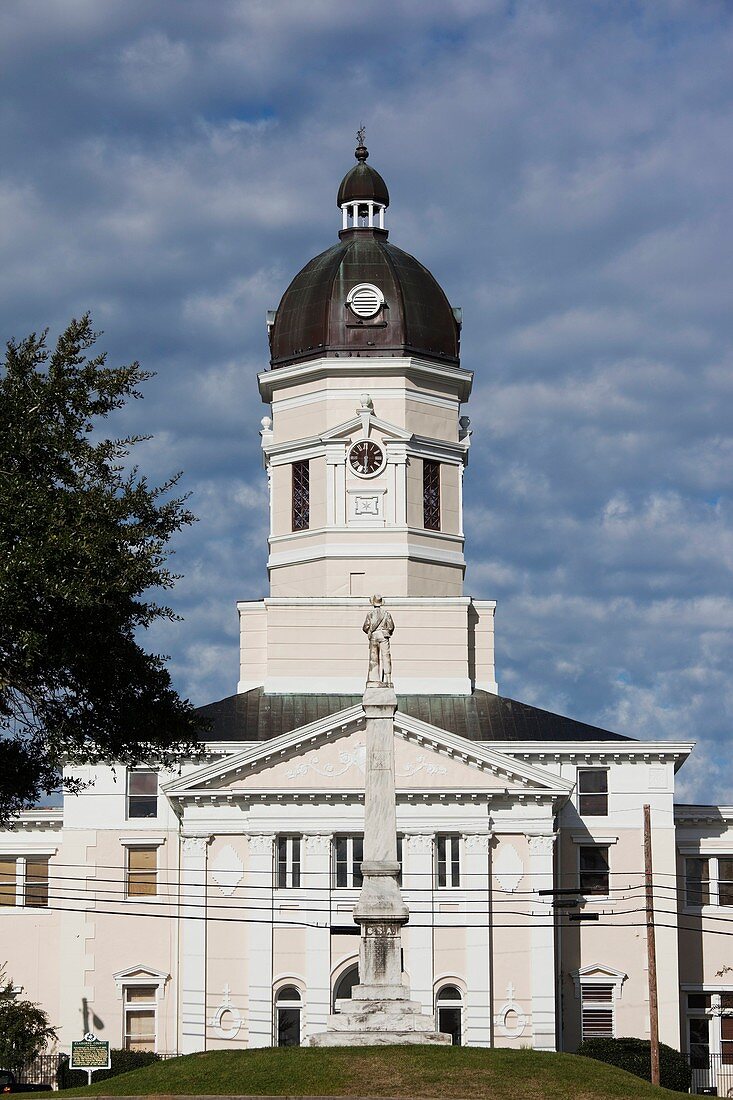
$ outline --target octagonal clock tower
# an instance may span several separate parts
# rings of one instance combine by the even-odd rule
[[[370,595],[380,592],[392,611],[397,627],[393,640],[396,690],[402,694],[469,694],[476,686],[495,691],[493,651],[493,603],[464,596],[462,489],[470,442],[468,420],[460,411],[470,394],[472,375],[459,361],[460,316],[428,269],[389,241],[384,219],[390,196],[382,176],[367,164],[368,151],[360,142],[355,163],[337,192],[342,221],[339,242],[306,264],[287,288],[277,310],[268,314],[271,366],[259,376],[260,394],[272,411],[262,419],[262,446],[270,493],[269,598],[240,604],[241,650],[240,692],[261,686],[268,693],[361,694],[366,672],[361,624]]]

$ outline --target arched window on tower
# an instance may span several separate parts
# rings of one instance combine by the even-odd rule
[[[300,1046],[302,998],[301,993],[295,985],[286,985],[279,987],[275,994],[275,1012],[276,1046]]]
[[[439,1032],[446,1033],[451,1035],[453,1045],[462,1045],[462,1029],[463,999],[462,994],[458,987],[449,983],[439,988],[436,997],[436,1006],[437,1028]]]

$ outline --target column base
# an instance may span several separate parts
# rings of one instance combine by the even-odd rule
[[[416,1044],[450,1045],[452,1041],[450,1035],[436,1031],[434,1017],[422,1013],[420,1003],[406,999],[396,1000],[385,998],[356,1002],[347,999],[338,1003],[336,1012],[328,1018],[327,1031],[309,1038],[309,1046],[358,1046]]]

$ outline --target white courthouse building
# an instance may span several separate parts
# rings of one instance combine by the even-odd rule
[[[661,1041],[733,1059],[733,974],[728,973],[733,909],[733,808],[676,804],[674,781],[694,746],[691,740],[645,743],[502,697],[494,674],[494,603],[464,594],[463,482],[472,441],[466,410],[473,378],[458,356],[461,318],[429,271],[387,239],[387,187],[361,147],[337,194],[343,224],[337,242],[299,271],[268,319],[271,361],[257,380],[266,411],[260,436],[270,499],[269,596],[239,603],[241,673],[234,695],[200,708],[207,721],[206,760],[171,773],[106,767],[80,769],[95,784],[57,809],[28,812],[0,836],[0,955],[15,983],[48,1011],[64,1049],[90,1028],[117,1047],[183,1052],[303,1043],[323,1029],[336,997],[348,996],[355,979],[359,940],[352,913],[360,882],[365,762],[363,694],[368,652],[362,626],[371,594],[381,593],[394,619],[395,751],[401,885],[411,915],[403,933],[403,965],[415,1000],[462,1044],[575,1050],[583,1035],[649,1036],[642,806],[651,806]]]

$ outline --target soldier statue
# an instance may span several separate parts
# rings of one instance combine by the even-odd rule
[[[389,612],[383,605],[383,601],[381,595],[374,595],[371,599],[372,609],[367,615],[362,629],[369,637],[369,662],[368,683],[376,683],[392,687],[392,668],[390,646],[390,638],[394,630],[394,622]]]

